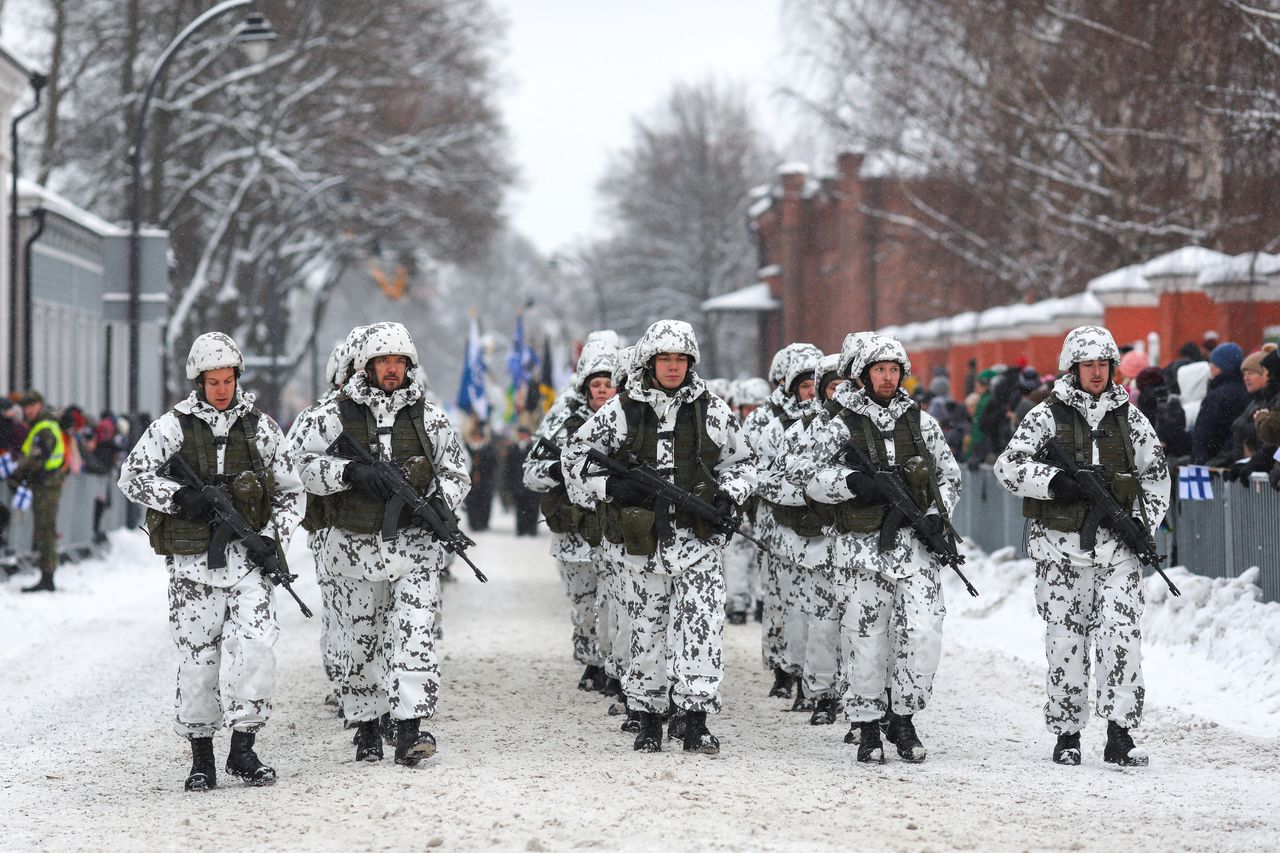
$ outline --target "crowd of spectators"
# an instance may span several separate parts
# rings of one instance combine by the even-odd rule
[[[1127,390],[1131,401],[1151,422],[1165,448],[1171,466],[1202,465],[1222,470],[1225,479],[1236,480],[1258,473],[1267,475],[1273,488],[1280,490],[1280,463],[1275,459],[1280,442],[1280,355],[1274,342],[1247,349],[1236,342],[1222,342],[1210,331],[1200,343],[1186,342],[1166,365],[1153,365],[1143,350],[1124,347],[1114,380]],[[954,388],[944,368],[937,368],[928,383],[915,385],[912,392],[919,403],[938,420],[955,455],[972,469],[992,463],[1007,445],[1023,416],[1050,394],[1056,375],[1042,372],[1022,359],[1014,365],[997,364],[981,369],[973,359],[959,389]]]

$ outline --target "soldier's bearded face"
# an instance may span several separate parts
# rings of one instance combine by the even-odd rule
[[[899,386],[901,378],[901,366],[895,361],[875,362],[869,369],[869,377],[872,395],[881,400],[887,400],[895,395]]]
[[[205,371],[202,375],[202,380],[205,399],[212,406],[219,411],[225,411],[234,399],[236,388],[235,368],[227,367]]]
[[[689,362],[689,357],[681,353],[658,353],[654,359],[654,374],[659,385],[666,390],[674,390],[682,385],[688,372]]]
[[[596,411],[617,393],[610,377],[599,376],[592,379],[588,382],[589,404],[592,411]]]
[[[1099,396],[1111,385],[1111,361],[1105,359],[1078,362],[1080,388],[1092,396]]]
[[[391,393],[402,387],[407,377],[407,371],[409,367],[409,361],[407,357],[400,355],[390,355],[386,356],[378,356],[371,360],[376,384],[380,389],[387,393]]]

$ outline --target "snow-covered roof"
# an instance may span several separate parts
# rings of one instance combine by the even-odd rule
[[[773,296],[768,284],[761,282],[701,302],[701,311],[726,311],[759,312],[775,310],[781,307],[781,302]]]
[[[810,166],[806,163],[795,161],[782,163],[777,170],[777,174],[781,176],[790,175],[810,175]]]
[[[757,272],[757,278],[764,279],[779,275],[781,272],[781,266],[776,264],[772,264],[761,268]]]
[[[63,197],[36,182],[19,178],[19,203],[25,213],[37,207],[53,212],[100,236],[128,236],[129,229],[108,222],[80,207]],[[142,228],[142,234],[149,236],[161,236],[165,234],[165,230],[152,228]]]
[[[754,201],[749,207],[747,212],[749,219],[756,219],[765,213],[772,207],[774,199],[771,195],[766,195]]]
[[[1140,274],[1146,277],[1181,276],[1197,275],[1203,270],[1229,260],[1230,256],[1214,250],[1196,246],[1188,246],[1156,257],[1138,266]]]
[[[979,318],[978,312],[966,311],[941,320],[944,333],[953,335],[973,332],[976,328]]]
[[[1005,305],[989,308],[979,313],[977,327],[981,329],[990,329],[1004,327],[1010,325],[1011,313],[1014,306]]]
[[[1280,256],[1263,252],[1247,252],[1226,259],[1220,263],[1201,270],[1196,279],[1197,286],[1210,286],[1222,283],[1233,283],[1262,281],[1266,276],[1280,271]]]
[[[1130,265],[1112,271],[1091,280],[1086,287],[1089,292],[1150,291],[1150,284],[1143,275],[1142,270],[1144,265]]]
[[[1104,305],[1091,293],[1086,291],[1076,294],[1061,298],[1054,309],[1054,317],[1091,318],[1101,318],[1104,313]]]

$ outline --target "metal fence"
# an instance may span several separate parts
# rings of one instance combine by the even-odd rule
[[[1254,565],[1260,568],[1259,584],[1265,601],[1280,601],[1280,494],[1271,489],[1263,474],[1243,483],[1226,482],[1217,471],[1210,473],[1214,500],[1174,501],[1165,524],[1157,533],[1157,547],[1167,557],[1165,566],[1180,565],[1207,577],[1236,577]],[[974,471],[963,470],[964,490],[953,521],[959,533],[989,553],[1013,545],[1019,557],[1026,557],[1021,502],[998,484],[989,465]],[[1173,475],[1176,496],[1177,471]]]
[[[107,500],[107,508],[101,520],[100,531],[107,532],[124,526],[127,501],[115,486],[117,476],[115,472],[101,475],[89,474],[68,475],[64,481],[60,498],[57,529],[59,554],[62,560],[77,560],[96,553],[93,525],[95,497],[102,496]],[[34,565],[36,561],[32,545],[32,512],[12,509],[6,545],[0,553],[0,565],[11,567]],[[12,499],[12,489],[5,487],[0,489],[0,498],[8,507]]]

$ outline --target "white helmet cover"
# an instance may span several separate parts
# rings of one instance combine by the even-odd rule
[[[188,380],[196,380],[204,371],[230,367],[242,372],[244,365],[243,356],[237,344],[226,334],[219,332],[208,332],[197,337],[192,343],[186,364],[185,372]]]
[[[759,406],[764,404],[770,395],[769,381],[758,377],[751,377],[737,381],[734,393],[735,403],[738,407],[749,405]]]
[[[772,385],[779,385],[784,381],[788,367],[789,347],[784,347],[774,354],[768,372],[768,382]]]
[[[730,380],[718,377],[706,380],[706,386],[712,394],[726,400],[729,395],[731,384]]]
[[[783,386],[785,392],[790,393],[792,386],[801,375],[814,371],[823,354],[816,346],[806,343],[795,343],[786,348],[790,351]]]
[[[894,361],[899,363],[902,369],[901,379],[906,379],[911,373],[911,364],[904,347],[898,340],[884,335],[873,333],[866,337],[860,351],[851,366],[853,376],[860,376],[870,365],[880,362]]]
[[[841,353],[833,353],[824,356],[819,360],[815,369],[815,379],[819,381],[825,374],[838,372],[841,358]]]
[[[632,367],[635,348],[634,346],[627,346],[618,351],[616,358],[616,362],[612,377],[614,386],[617,387],[625,380]]]
[[[688,355],[693,363],[697,363],[700,356],[695,334],[691,325],[684,321],[666,319],[653,323],[640,338],[636,345],[634,358],[637,366],[646,366],[658,353],[676,353]]]
[[[867,332],[853,332],[846,335],[842,344],[837,367],[839,374],[847,377],[857,375],[852,370],[854,363],[858,361],[863,347],[866,341],[873,333]]]
[[[1065,337],[1058,364],[1059,371],[1068,371],[1077,362],[1106,359],[1118,366],[1120,359],[1119,349],[1111,333],[1105,328],[1094,325],[1085,325],[1072,330]]]
[[[586,396],[588,382],[592,376],[602,374],[608,375],[613,383],[613,378],[618,367],[619,355],[617,349],[607,348],[591,353],[592,357],[589,361],[581,356],[577,366],[576,377],[580,386],[579,390]],[[588,354],[584,347],[583,356]]]
[[[325,375],[331,385],[340,386],[345,382],[349,361],[347,343],[345,339],[335,344],[326,362]]]
[[[379,322],[364,328],[354,349],[353,360],[357,370],[366,368],[369,362],[376,357],[381,356],[401,355],[407,357],[412,367],[418,364],[418,355],[413,342],[405,326],[396,322]]]

